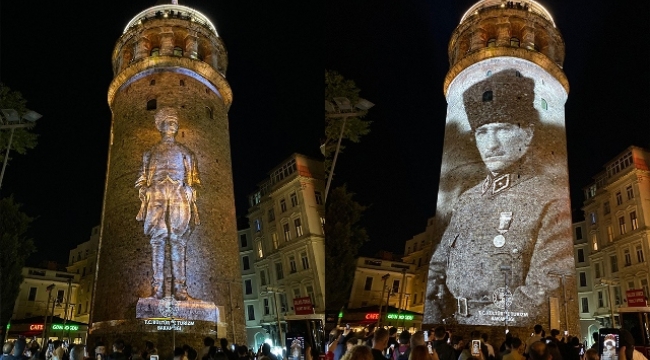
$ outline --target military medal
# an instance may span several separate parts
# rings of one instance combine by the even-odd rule
[[[493,238],[493,243],[495,247],[500,248],[505,245],[505,239],[504,235],[509,229],[512,219],[512,212],[501,212],[500,216],[498,232],[501,233]]]

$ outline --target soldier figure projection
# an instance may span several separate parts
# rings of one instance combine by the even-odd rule
[[[536,133],[541,127],[539,115],[533,104],[535,96],[533,79],[522,76],[517,70],[507,69],[494,74],[470,86],[463,94],[463,102],[476,147],[487,170],[487,176],[482,182],[462,193],[456,201],[450,221],[431,259],[424,318],[425,324],[441,324],[448,321],[470,325],[503,325],[505,319],[511,325],[526,326],[540,316],[547,316],[549,296],[559,296],[559,280],[552,272],[571,273],[573,268],[572,242],[569,224],[571,220],[566,185],[552,178],[535,159],[535,153],[544,147]]]
[[[185,146],[175,141],[178,130],[178,114],[174,108],[167,107],[159,110],[155,115],[155,124],[162,137],[161,141],[144,154],[142,168],[136,184],[142,204],[135,220],[144,221],[144,233],[149,236],[152,249],[152,267],[153,273],[152,286],[153,297],[160,299],[165,296],[164,289],[165,247],[168,242],[171,249],[171,266],[173,278],[173,295],[176,300],[188,300],[186,281],[186,246],[193,227],[200,224],[196,204],[196,186],[200,185],[196,158],[193,152]]]

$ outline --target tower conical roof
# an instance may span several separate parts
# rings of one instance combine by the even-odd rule
[[[509,4],[520,5],[525,8],[529,11],[537,14],[544,18],[552,23],[553,27],[556,26],[550,12],[545,8],[537,2],[533,0],[514,0],[510,1],[502,0],[480,0],[467,10],[461,19],[460,23],[463,23],[465,19],[471,16],[476,13],[481,9],[490,7],[494,7],[498,6],[505,7]]]

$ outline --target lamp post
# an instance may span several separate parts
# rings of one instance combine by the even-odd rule
[[[267,286],[265,292],[273,294],[273,301],[275,306],[276,314],[276,319],[278,326],[279,343],[282,350],[283,348],[284,350],[283,338],[283,334],[280,317],[280,313],[277,299],[276,294],[284,291],[280,289],[275,287]]]
[[[50,284],[46,289],[48,293],[48,299],[45,307],[44,326],[44,327],[42,335],[42,342],[41,346],[44,346],[46,337],[47,330],[47,326],[48,314],[49,303],[51,299],[51,293],[55,286],[55,284]]]
[[[361,98],[353,108],[349,99],[344,97],[337,97],[333,98],[335,105],[331,102],[325,99],[325,109],[329,118],[341,118],[343,119],[340,133],[338,138],[337,145],[327,181],[325,191],[324,200],[326,203],[336,163],[338,157],[347,119],[350,117],[361,116],[366,114],[367,110],[375,105],[369,101]]]
[[[386,283],[391,274],[388,273],[381,277],[382,281],[383,279],[383,284],[382,291],[379,303],[380,304],[379,309],[379,315],[377,321],[377,327],[380,327],[381,323],[382,313],[383,299],[386,288]]]
[[[3,163],[2,169],[0,173],[0,189],[2,186],[2,181],[4,177],[5,171],[12,142],[15,129],[20,128],[26,128],[34,126],[35,122],[43,116],[33,111],[29,110],[20,116],[16,110],[12,109],[0,109],[0,129],[11,129],[11,131]]]
[[[616,325],[614,314],[614,304],[612,286],[619,285],[618,281],[607,279],[601,279],[601,285],[607,285],[607,289],[608,293],[609,303],[611,322],[611,327],[615,329]]]

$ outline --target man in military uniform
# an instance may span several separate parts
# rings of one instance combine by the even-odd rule
[[[509,325],[526,326],[536,322],[536,316],[548,316],[548,296],[561,296],[558,290],[561,281],[551,273],[571,273],[573,263],[570,210],[567,179],[545,175],[534,161],[532,144],[539,116],[533,105],[534,95],[534,81],[521,75],[517,70],[509,69],[495,74],[469,87],[463,95],[463,100],[478,151],[488,171],[484,181],[464,192],[456,202],[450,222],[431,259],[424,318],[425,324],[440,324],[444,322],[472,325],[503,325],[507,317]]]
[[[173,295],[176,300],[187,300],[186,273],[186,246],[193,226],[199,224],[195,188],[200,182],[196,158],[193,152],[185,146],[175,141],[178,130],[178,114],[174,108],[168,107],[159,110],[155,115],[155,123],[163,138],[144,154],[142,167],[135,185],[139,190],[139,194],[142,204],[135,220],[144,221],[144,233],[150,237],[150,243],[152,247],[153,297],[160,299],[164,297],[164,277],[165,247],[168,241],[171,249],[171,266],[174,286]]]

